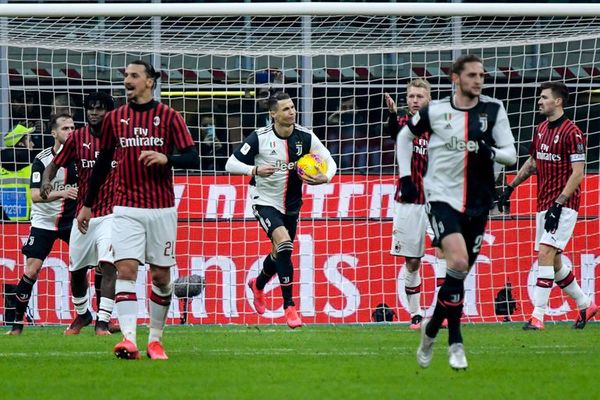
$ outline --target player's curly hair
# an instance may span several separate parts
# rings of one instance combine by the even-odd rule
[[[109,94],[105,92],[92,92],[85,97],[84,104],[84,108],[87,110],[94,107],[97,103],[107,111],[111,111],[115,109],[115,102],[113,97]]]

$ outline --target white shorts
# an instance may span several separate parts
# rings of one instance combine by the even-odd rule
[[[113,210],[114,218],[113,223],[112,236],[115,240],[113,244],[115,261],[126,259],[136,259],[141,264],[147,263],[152,265],[168,267],[175,265],[175,250],[177,227],[177,213],[175,207],[158,209],[137,208],[120,206],[115,206]]]
[[[392,243],[390,254],[397,256],[401,256],[415,258],[420,258],[424,256],[425,250],[425,236],[426,232],[433,239],[433,233],[429,224],[425,209],[425,205],[419,204],[408,204],[395,202],[394,209]]]
[[[546,211],[536,213],[536,238],[534,250],[538,252],[540,243],[556,248],[563,251],[569,240],[572,236],[577,219],[578,212],[572,209],[563,207],[561,213],[557,230],[554,234],[547,232],[544,228]]]
[[[77,227],[77,220],[73,221],[73,228],[71,228],[69,250],[70,262],[69,271],[76,271],[88,267],[95,267],[101,262],[114,263],[111,245],[111,237],[113,216],[110,214],[104,216],[90,219],[88,230],[86,234],[82,234]]]

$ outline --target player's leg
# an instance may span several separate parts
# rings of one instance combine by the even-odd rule
[[[97,320],[95,330],[96,335],[105,335],[120,331],[119,326],[110,323],[110,319],[114,308],[115,288],[117,276],[117,271],[114,262],[114,258],[112,252],[112,215],[107,215],[91,220],[96,222],[95,231],[96,238],[95,243],[98,267],[96,269],[102,277],[96,286],[96,291],[98,306]]]
[[[394,212],[391,254],[397,256],[404,256],[406,262],[403,274],[404,279],[405,291],[409,305],[408,310],[411,316],[410,329],[420,329],[422,314],[420,302],[421,292],[421,280],[420,273],[421,259],[424,255],[425,251],[425,236],[428,224],[424,205],[416,204],[405,204],[396,202]]]
[[[410,328],[414,330],[419,330],[421,326],[422,314],[420,303],[421,289],[421,282],[420,271],[421,259],[419,258],[406,257],[405,260],[404,278],[405,288],[405,293],[407,297],[409,308],[409,312],[411,316],[411,321]]]
[[[136,333],[137,323],[137,304],[136,283],[139,264],[145,263],[146,239],[146,232],[144,223],[145,213],[147,211],[130,207],[115,206],[113,212],[112,237],[120,239],[113,241],[113,247],[117,277],[115,285],[115,304],[121,329],[124,339],[115,346],[114,353],[118,358],[135,359],[141,358],[138,350]]]
[[[32,227],[29,236],[22,249],[22,253],[26,256],[26,262],[24,274],[19,281],[15,293],[16,304],[15,309],[15,319],[11,329],[7,334],[18,335],[23,331],[23,319],[30,300],[33,287],[37,280],[43,264],[43,260],[47,257],[51,250],[57,236],[55,232]]]
[[[96,303],[96,310],[100,310],[101,292],[103,278],[102,271],[99,264],[94,269],[94,287]]]
[[[149,301],[150,325],[147,352],[147,356],[152,359],[167,359],[162,344],[162,337],[170,305],[173,291],[170,272],[170,267],[175,265],[175,248],[177,232],[177,214],[175,208],[151,210],[150,217],[145,224],[147,237],[146,250],[146,260],[149,264],[152,278],[151,293]]]
[[[59,238],[69,244],[69,252],[70,262],[69,266],[72,301],[76,311],[76,316],[67,329],[63,332],[67,335],[72,335],[79,334],[82,328],[90,324],[93,319],[89,309],[88,284],[88,271],[95,262],[95,252],[92,245],[94,236],[93,218],[90,227],[89,234],[83,235],[75,226],[69,231],[65,231],[59,232]]]
[[[577,212],[569,208],[563,208],[558,227],[554,233],[545,232],[540,243],[552,242],[558,250],[554,258],[554,280],[558,286],[574,300],[579,310],[579,314],[577,319],[573,326],[576,329],[583,329],[588,321],[596,315],[598,308],[590,298],[583,292],[571,270],[567,266],[563,265],[561,258],[561,253],[564,249],[572,236],[577,219]]]

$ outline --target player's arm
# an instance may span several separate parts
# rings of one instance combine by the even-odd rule
[[[32,166],[32,172],[30,182],[30,190],[32,202],[37,203],[44,203],[53,201],[59,199],[76,199],[77,195],[77,188],[71,188],[64,190],[51,192],[44,200],[41,195],[42,177],[46,168],[40,160],[36,158]]]
[[[388,118],[388,132],[392,140],[395,141],[397,137],[400,130],[400,126],[398,122],[398,119],[396,103],[388,93],[384,93],[384,98],[387,105],[389,113]]]
[[[571,164],[572,172],[563,190],[556,200],[556,203],[563,205],[577,189],[583,180],[585,165],[585,141],[583,133],[578,129],[570,135],[571,142],[569,160]]]
[[[508,183],[506,187],[500,196],[497,202],[498,210],[501,212],[508,212],[510,205],[510,198],[512,194],[516,187],[533,175],[537,172],[536,162],[532,155],[527,160],[519,170],[514,180],[509,184]]]
[[[74,145],[75,147],[74,136],[70,134],[65,143],[61,148],[59,152],[53,159],[45,169],[42,178],[40,193],[42,199],[46,200],[52,190],[52,186],[51,181],[55,178],[59,168],[67,166],[74,161],[75,156]]]
[[[274,166],[268,165],[254,165],[254,159],[258,152],[258,147],[259,143],[257,133],[253,131],[233,153],[229,158],[225,166],[225,170],[231,174],[239,175],[256,176],[266,177],[271,175],[278,169]]]
[[[314,133],[311,133],[311,142],[310,153],[318,155],[327,164],[327,171],[321,171],[317,174],[312,176],[306,175],[301,175],[300,178],[301,179],[308,184],[312,185],[316,185],[330,182],[337,170],[337,165],[328,150]]]
[[[496,162],[506,166],[510,166],[516,163],[517,159],[516,149],[514,143],[514,139],[506,111],[502,103],[499,102],[499,107],[495,123],[492,132],[492,136],[496,145],[492,146],[484,142],[478,143],[484,147],[489,154],[490,158]]]

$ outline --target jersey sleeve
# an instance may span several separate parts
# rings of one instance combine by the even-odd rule
[[[502,103],[498,103],[499,107],[497,113],[496,120],[492,132],[492,136],[495,142],[495,146],[499,148],[514,145],[514,138],[510,126],[509,120],[505,109]]]
[[[430,107],[426,106],[413,115],[414,116],[407,121],[406,125],[409,129],[413,135],[419,137],[427,132],[434,132],[431,128],[429,116],[429,108]]]
[[[586,154],[586,138],[582,131],[575,125],[573,125],[572,130],[568,136],[569,140],[566,150],[569,155],[570,161],[571,163],[580,162],[585,162]]]
[[[536,126],[534,130],[533,135],[532,141],[529,148],[529,154],[534,160],[536,159],[536,155],[537,141],[538,136],[537,131],[538,133],[539,126]]]
[[[326,163],[327,167],[327,171],[324,171],[326,176],[330,182],[337,170],[337,166],[334,160],[331,155],[330,151],[325,147],[317,136],[311,131],[311,140],[310,153],[316,154],[320,156]]]
[[[30,181],[30,188],[34,188],[38,189],[41,188],[42,176],[45,169],[45,166],[42,161],[37,158],[33,161],[32,167],[32,171]]]
[[[76,157],[75,144],[75,135],[70,134],[67,139],[59,151],[56,155],[53,160],[54,164],[60,167],[64,167],[74,161]]]
[[[259,145],[258,136],[256,132],[251,133],[234,152],[233,155],[240,161],[246,164],[250,165],[254,165],[254,157],[258,154],[259,150]]]
[[[172,109],[173,115],[174,113],[171,123],[171,127],[173,134],[174,144],[178,150],[182,150],[191,146],[194,146],[194,143],[186,123],[181,115],[176,111]]]
[[[114,148],[115,144],[115,139],[113,126],[114,110],[106,114],[102,122],[102,130],[99,149],[101,150],[105,150]]]

